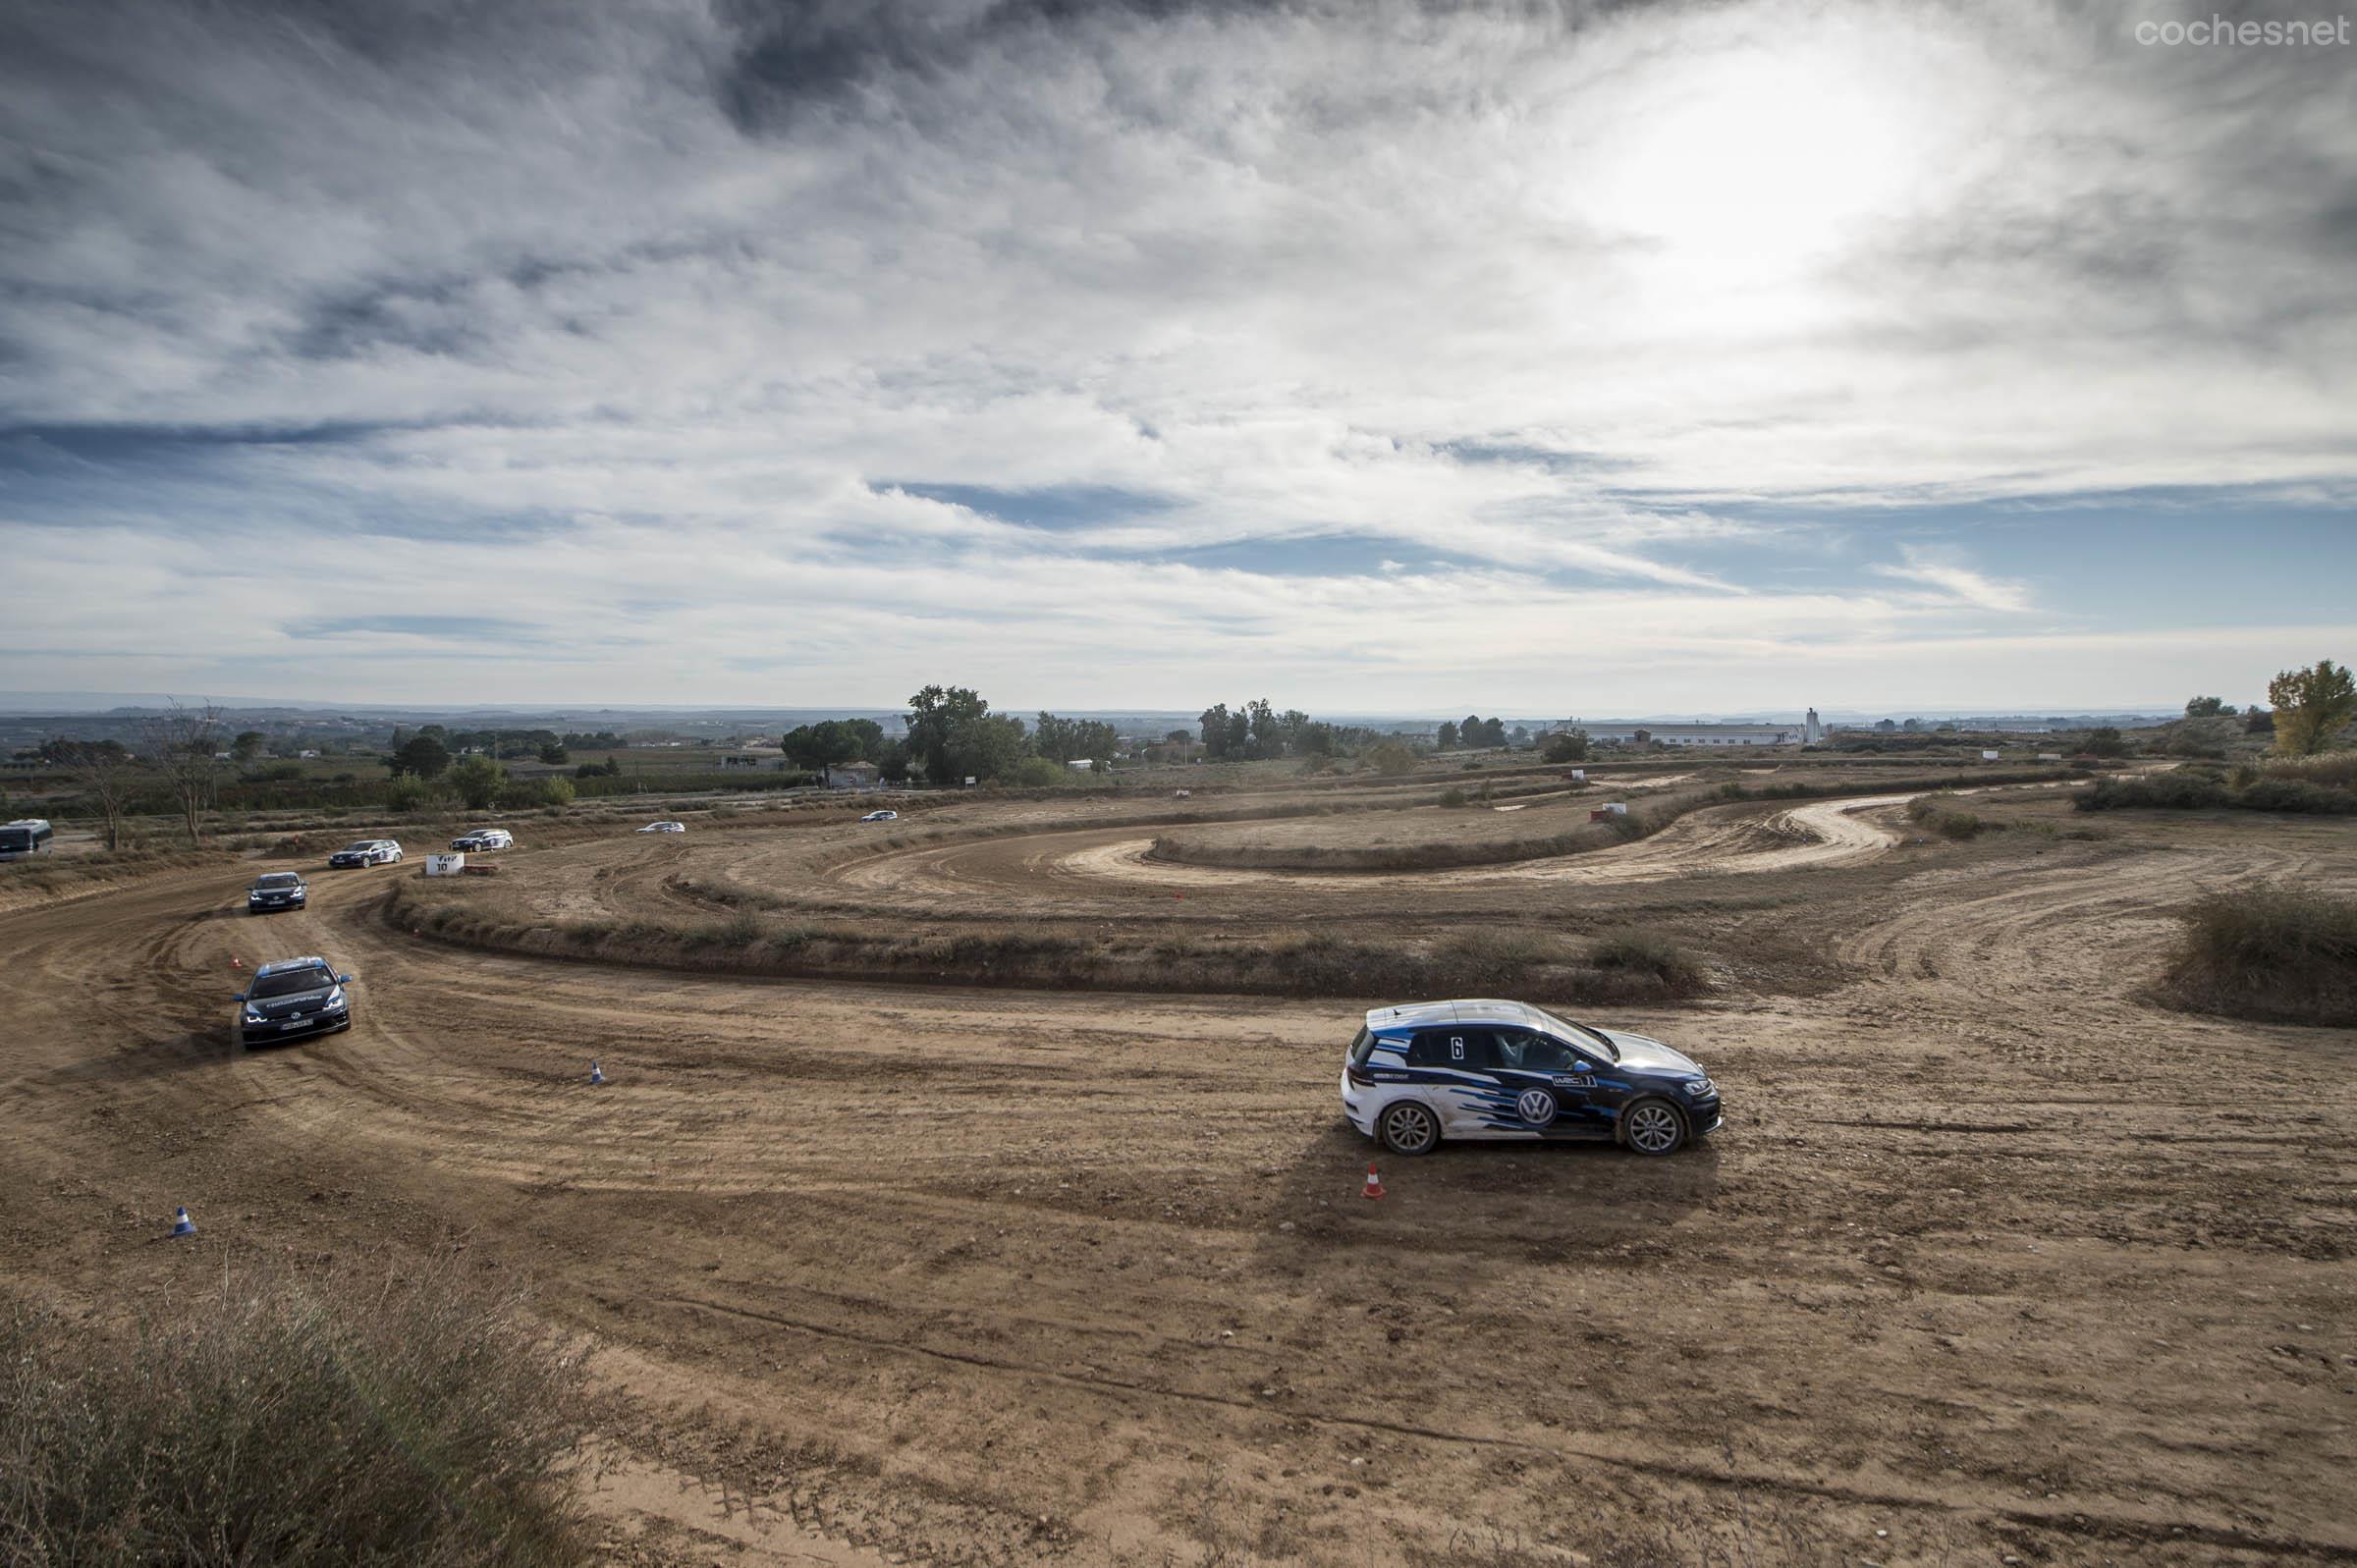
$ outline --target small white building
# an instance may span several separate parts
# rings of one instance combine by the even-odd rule
[[[1069,759],[1066,764],[1069,771],[1085,773],[1093,771],[1095,765],[1093,759]]]

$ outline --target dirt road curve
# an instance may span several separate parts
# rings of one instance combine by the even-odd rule
[[[1758,1561],[2318,1563],[2357,1561],[2356,1098],[2349,1032],[2235,1027],[2153,1011],[2133,999],[2186,892],[2267,876],[2350,883],[2357,847],[2313,834],[2298,846],[2049,847],[1891,868],[1838,911],[1786,906],[1855,976],[1836,993],[1620,1018],[1699,1054],[1727,1087],[1734,1124],[1701,1153],[1654,1163],[1609,1150],[1460,1148],[1383,1168],[1388,1200],[1358,1198],[1369,1149],[1339,1122],[1333,1083],[1359,1004],[765,983],[473,954],[415,941],[378,916],[387,873],[317,874],[311,910],[263,922],[229,912],[247,873],[193,876],[2,915],[0,1263],[13,1283],[78,1302],[128,1302],[165,1271],[218,1270],[224,1248],[357,1254],[458,1234],[560,1323],[587,1331],[640,1414],[606,1436],[624,1461],[602,1494],[619,1552],[670,1561],[1033,1563],[1568,1561],[1626,1543],[1751,1534]],[[1780,887],[1887,854],[1877,800],[1806,805],[1772,824],[1685,823],[1578,872]],[[854,857],[827,874],[908,894],[1084,900],[1099,884],[1208,873],[1142,862],[1114,831]],[[232,960],[315,950],[359,972],[360,1027],[333,1042],[230,1060],[223,1048]],[[545,854],[646,869],[677,847],[594,844]],[[202,1226],[194,1250],[152,1240],[181,1201]],[[686,1475],[756,1493],[750,1523]]]

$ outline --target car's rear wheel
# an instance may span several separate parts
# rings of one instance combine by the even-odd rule
[[[1382,1144],[1392,1151],[1405,1157],[1422,1156],[1436,1147],[1440,1139],[1440,1129],[1437,1117],[1428,1108],[1417,1102],[1405,1101],[1395,1104],[1385,1110],[1379,1119],[1378,1128]]]
[[[1622,1116],[1622,1137],[1626,1146],[1645,1156],[1665,1156],[1676,1152],[1686,1141],[1686,1125],[1682,1112],[1666,1101],[1644,1100],[1629,1108]]]

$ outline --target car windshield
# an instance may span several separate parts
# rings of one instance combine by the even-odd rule
[[[248,994],[255,1000],[292,996],[325,989],[335,983],[332,974],[324,968],[306,967],[265,976],[255,981]]]
[[[347,845],[342,852],[347,853],[371,851],[374,847],[374,842],[369,840],[360,840]]]
[[[1591,1026],[1572,1023],[1542,1011],[1540,1015],[1549,1031],[1565,1042],[1579,1048],[1591,1044],[1611,1060],[1617,1061],[1619,1056],[1618,1049],[1601,1031]]]
[[[260,889],[281,889],[295,887],[301,879],[295,873],[272,873],[265,874],[258,878],[254,886]]]

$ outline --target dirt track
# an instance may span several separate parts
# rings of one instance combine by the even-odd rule
[[[1645,871],[1691,898],[1736,883],[1825,892],[1790,916],[1855,974],[1839,992],[1616,1018],[1698,1053],[1727,1089],[1733,1125],[1704,1151],[1657,1164],[1606,1150],[1460,1148],[1383,1169],[1389,1200],[1358,1200],[1368,1147],[1339,1123],[1334,1083],[1353,1005],[767,983],[481,955],[417,942],[377,917],[386,873],[316,874],[311,910],[263,922],[228,912],[248,872],[185,875],[0,917],[10,1047],[0,1065],[0,1230],[10,1281],[75,1301],[128,1301],[161,1272],[218,1270],[222,1248],[358,1253],[462,1234],[486,1267],[525,1277],[552,1320],[588,1331],[640,1414],[608,1437],[630,1464],[606,1494],[618,1551],[677,1561],[796,1561],[824,1536],[945,1563],[1555,1561],[1655,1537],[1752,1536],[1763,1560],[1928,1562],[2345,1562],[2357,1558],[2357,1333],[2348,1287],[2357,1236],[2350,1032],[2238,1027],[2157,1012],[2133,1000],[2186,892],[2264,876],[2357,882],[2347,830],[2261,825],[2169,845],[2025,843],[1909,860],[1855,800],[1803,806],[1774,833],[1754,818],[1698,817],[1583,869],[1458,872],[1467,899]],[[605,906],[659,895],[681,856],[721,854],[745,878],[912,909],[946,898],[1032,913],[1091,913],[1163,897],[1118,829],[893,850],[713,839],[602,841],[517,857],[508,877]],[[228,1059],[229,958],[322,950],[360,974],[361,1026],[333,1042]],[[1272,890],[1258,873],[1220,873],[1259,912],[1283,897],[1342,908],[1389,878]],[[753,1488],[784,1523],[727,1519],[686,1473]],[[192,1251],[153,1240],[179,1201],[203,1227]]]

